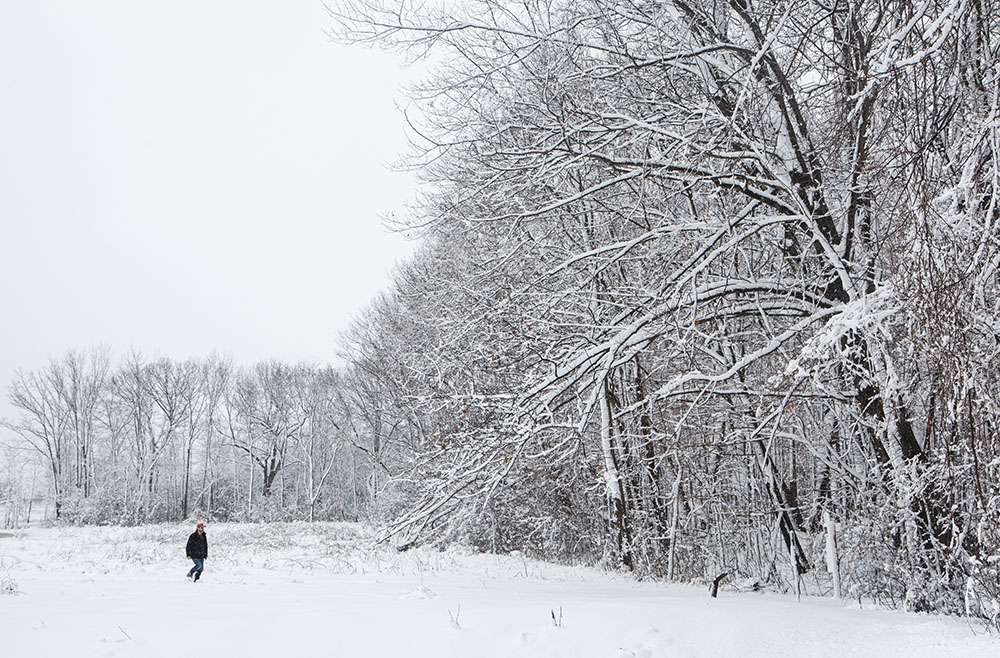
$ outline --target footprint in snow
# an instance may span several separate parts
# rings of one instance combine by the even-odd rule
[[[614,658],[663,658],[667,655],[650,646],[644,646],[632,649],[624,648],[621,648]]]

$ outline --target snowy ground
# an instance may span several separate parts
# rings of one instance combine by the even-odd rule
[[[358,527],[344,524],[218,525],[209,527],[210,555],[202,583],[193,584],[183,577],[189,565],[182,553],[189,525],[166,525],[142,528],[86,528],[34,529],[0,539],[0,657],[46,657],[292,656],[477,658],[490,656],[600,658],[846,657],[969,658],[1000,655],[1000,639],[962,620],[866,609],[825,600],[724,592],[714,601],[700,588],[644,583],[590,569],[561,567],[519,558],[417,550],[402,554],[370,548]],[[3,583],[14,584],[18,593],[3,595]],[[562,626],[554,626],[552,617],[562,610]]]

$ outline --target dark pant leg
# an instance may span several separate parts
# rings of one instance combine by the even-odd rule
[[[202,572],[204,568],[204,559],[200,558],[193,558],[194,565],[189,573],[193,574],[195,582],[199,579]]]

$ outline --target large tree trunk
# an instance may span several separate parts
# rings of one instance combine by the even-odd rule
[[[626,500],[622,478],[618,465],[618,451],[615,438],[607,382],[603,381],[599,392],[601,448],[604,461],[604,472],[607,495],[612,508],[614,528],[617,548],[624,565],[630,568],[633,566],[631,539],[627,513]]]
[[[797,575],[802,575],[809,570],[809,562],[798,536],[797,528],[801,526],[801,514],[788,486],[784,481],[762,440],[754,440],[752,446],[760,469],[764,476],[765,485],[772,502],[775,506],[775,512],[778,519],[778,529],[787,550],[792,557]]]

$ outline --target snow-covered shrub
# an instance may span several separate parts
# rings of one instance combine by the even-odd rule
[[[0,595],[15,595],[19,593],[17,582],[14,579],[9,573],[0,573]]]
[[[529,557],[540,558],[570,564],[593,562],[601,556],[603,530],[597,521],[580,512],[586,503],[578,498],[581,493],[566,485],[570,477],[553,477],[552,473],[519,473],[511,474],[522,483],[516,488],[499,487],[489,499],[464,506],[448,519],[447,529],[439,534],[447,542],[468,546],[477,551],[497,553],[522,552]]]
[[[61,502],[61,512],[60,517],[63,522],[81,525],[117,525],[124,526],[137,525],[149,520],[144,506],[129,503],[123,495],[125,490],[112,480],[97,487],[87,497],[79,489],[74,489],[64,495]]]

